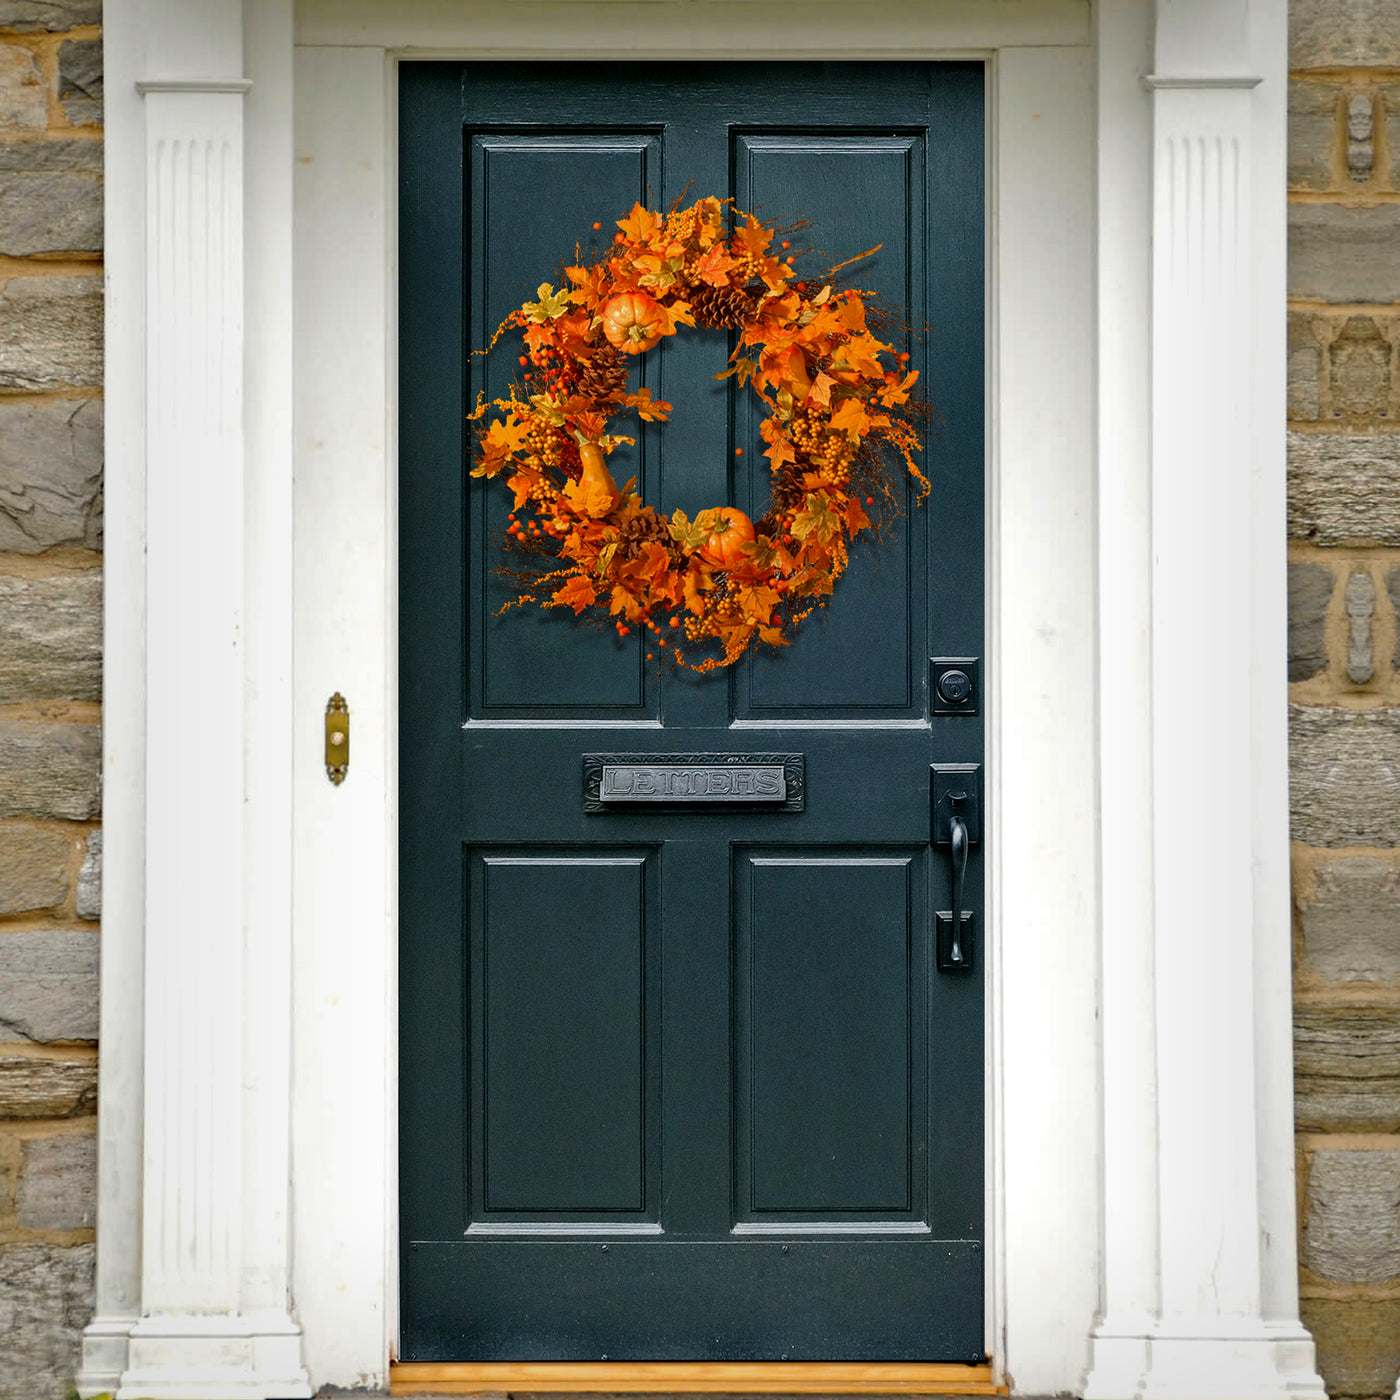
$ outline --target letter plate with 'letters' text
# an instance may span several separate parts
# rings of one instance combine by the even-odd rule
[[[801,811],[804,805],[803,754],[744,753],[740,754],[584,754],[584,811],[601,812],[632,804],[741,804],[776,811]]]

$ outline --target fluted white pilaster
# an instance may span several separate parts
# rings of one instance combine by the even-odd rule
[[[1254,353],[1278,339],[1264,330],[1283,302],[1282,269],[1271,261],[1283,237],[1283,206],[1259,193],[1281,183],[1284,7],[1256,9],[1239,0],[1170,0],[1152,10],[1152,67],[1143,100],[1150,113],[1150,215],[1150,330],[1136,351],[1148,353],[1145,495],[1150,546],[1150,641],[1146,671],[1148,781],[1138,800],[1151,843],[1133,853],[1150,880],[1150,899],[1138,907],[1106,877],[1104,916],[1104,1301],[1085,1393],[1095,1400],[1131,1395],[1146,1400],[1323,1395],[1310,1340],[1297,1319],[1291,1216],[1278,1209],[1291,1177],[1285,1126],[1291,1111],[1285,1000],[1289,924],[1273,892],[1287,847],[1273,775],[1287,770],[1277,718],[1284,712],[1283,639],[1258,601],[1283,592],[1282,451],[1270,424],[1284,421],[1267,385],[1280,367]],[[1130,805],[1105,730],[1104,796]],[[1124,489],[1110,480],[1125,459],[1104,453],[1100,499]],[[1222,598],[1238,599],[1251,625],[1243,636]],[[1099,22],[1130,48],[1121,12]],[[1105,699],[1129,683],[1109,675],[1117,655],[1105,665]],[[1132,444],[1131,432],[1119,422],[1117,442]],[[1116,823],[1105,805],[1105,841]]]
[[[289,579],[290,427],[285,365],[265,376],[246,353],[245,218],[245,27],[284,89],[269,105],[254,181],[268,205],[251,305],[286,296],[290,240],[278,264],[277,199],[290,211],[290,4],[263,0],[247,18],[241,0],[112,0],[107,19],[116,31],[112,139],[127,201],[112,207],[112,354],[123,395],[108,487],[141,565],[139,633],[120,639],[140,666],[118,703],[138,697],[143,718],[114,759],[138,781],[143,835],[139,885],[116,909],[122,980],[105,1012],[102,1113],[122,1154],[100,1159],[98,1314],[84,1339],[83,1394],[113,1389],[122,1400],[262,1400],[311,1394],[289,1298],[290,879],[286,852],[291,813],[287,743],[265,741],[269,730],[288,733],[289,624],[282,623]],[[271,333],[265,359],[285,349]]]

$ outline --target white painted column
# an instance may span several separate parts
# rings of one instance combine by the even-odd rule
[[[127,1279],[139,1261],[138,1293],[116,1317],[100,1303],[79,1382],[89,1394],[117,1374],[119,1398],[253,1400],[311,1394],[289,1305],[290,868],[290,638],[285,593],[290,577],[290,451],[289,346],[270,342],[272,379],[245,376],[245,314],[270,296],[286,297],[290,258],[290,21],[285,3],[250,5],[249,36],[268,53],[283,47],[283,250],[265,244],[269,220],[258,219],[260,264],[245,280],[245,142],[244,11],[240,0],[120,0],[108,9],[108,26],[138,34],[137,107],[124,102],[117,139],[127,153],[141,152],[137,200],[108,212],[128,236],[108,275],[123,303],[120,341],[108,349],[125,362],[123,408],[137,403],[143,431],[124,442],[112,485],[124,514],[143,506],[144,573],[131,577],[144,599],[144,626],[134,639],[143,712],[122,737],[144,801],[142,985],[121,985],[110,1014],[119,1064],[140,1072],[103,1101],[140,1121],[139,1184],[112,1182],[105,1162],[101,1201],[127,1206],[129,1217],[99,1219],[99,1256]],[[276,201],[277,98],[272,98],[253,184]]]
[[[1085,1400],[1115,1400],[1138,1393],[1149,1364],[1149,1339],[1160,1305],[1157,1202],[1158,1138],[1153,1085],[1156,1061],[1153,967],[1153,876],[1151,378],[1151,278],[1152,141],[1150,100],[1140,81],[1152,62],[1153,16],[1152,0],[1123,0],[1096,8],[1098,267],[1098,463],[1097,488],[1100,871],[1100,1017],[1102,1044],[1102,1294]]]
[[[1104,1310],[1086,1392],[1094,1397],[1323,1396],[1311,1345],[1280,1271],[1292,1267],[1293,1217],[1278,1210],[1291,1182],[1291,1155],[1277,1128],[1291,1120],[1286,964],[1290,923],[1272,881],[1286,881],[1286,764],[1279,727],[1286,705],[1283,632],[1255,602],[1283,589],[1283,404],[1260,386],[1281,375],[1283,278],[1260,274],[1284,239],[1280,130],[1260,119],[1261,106],[1282,118],[1286,8],[1236,0],[1158,0],[1149,90],[1152,114],[1150,479],[1151,601],[1150,685],[1151,909],[1104,899],[1105,1250]],[[1103,760],[1106,834],[1115,827],[1107,803],[1126,798],[1108,726]],[[1122,487],[1108,479],[1123,463],[1101,454],[1101,499]],[[1104,706],[1123,685],[1105,666]],[[1105,396],[1132,394],[1108,372]]]

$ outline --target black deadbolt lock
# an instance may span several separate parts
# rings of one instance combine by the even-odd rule
[[[933,715],[976,715],[978,711],[978,686],[979,658],[931,658],[932,710]]]

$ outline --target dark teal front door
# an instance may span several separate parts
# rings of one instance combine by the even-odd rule
[[[401,71],[401,1206],[402,1360],[980,1360],[983,1355],[983,971],[939,971],[934,916],[951,905],[949,848],[930,843],[930,765],[982,762],[982,718],[936,712],[929,659],[983,655],[983,69],[974,64],[405,65]],[[510,496],[501,483],[468,480],[468,412],[479,391],[500,394],[517,368],[517,343],[478,356],[499,321],[638,201],[664,204],[727,195],[771,222],[810,220],[815,270],[882,243],[854,280],[908,313],[911,357],[935,406],[925,463],[933,492],[879,548],[860,550],[821,621],[811,619],[790,649],[698,678],[649,665],[640,639],[578,629],[567,611],[496,613],[511,591],[496,577]],[[715,379],[729,352],[728,332],[685,331],[648,353],[636,371],[676,412],[611,466],[666,512],[732,503],[758,517],[768,495],[757,413],[746,391]],[[806,781],[802,811],[681,806],[585,810],[585,754],[801,754]],[[982,934],[982,848],[972,846],[963,903]]]

